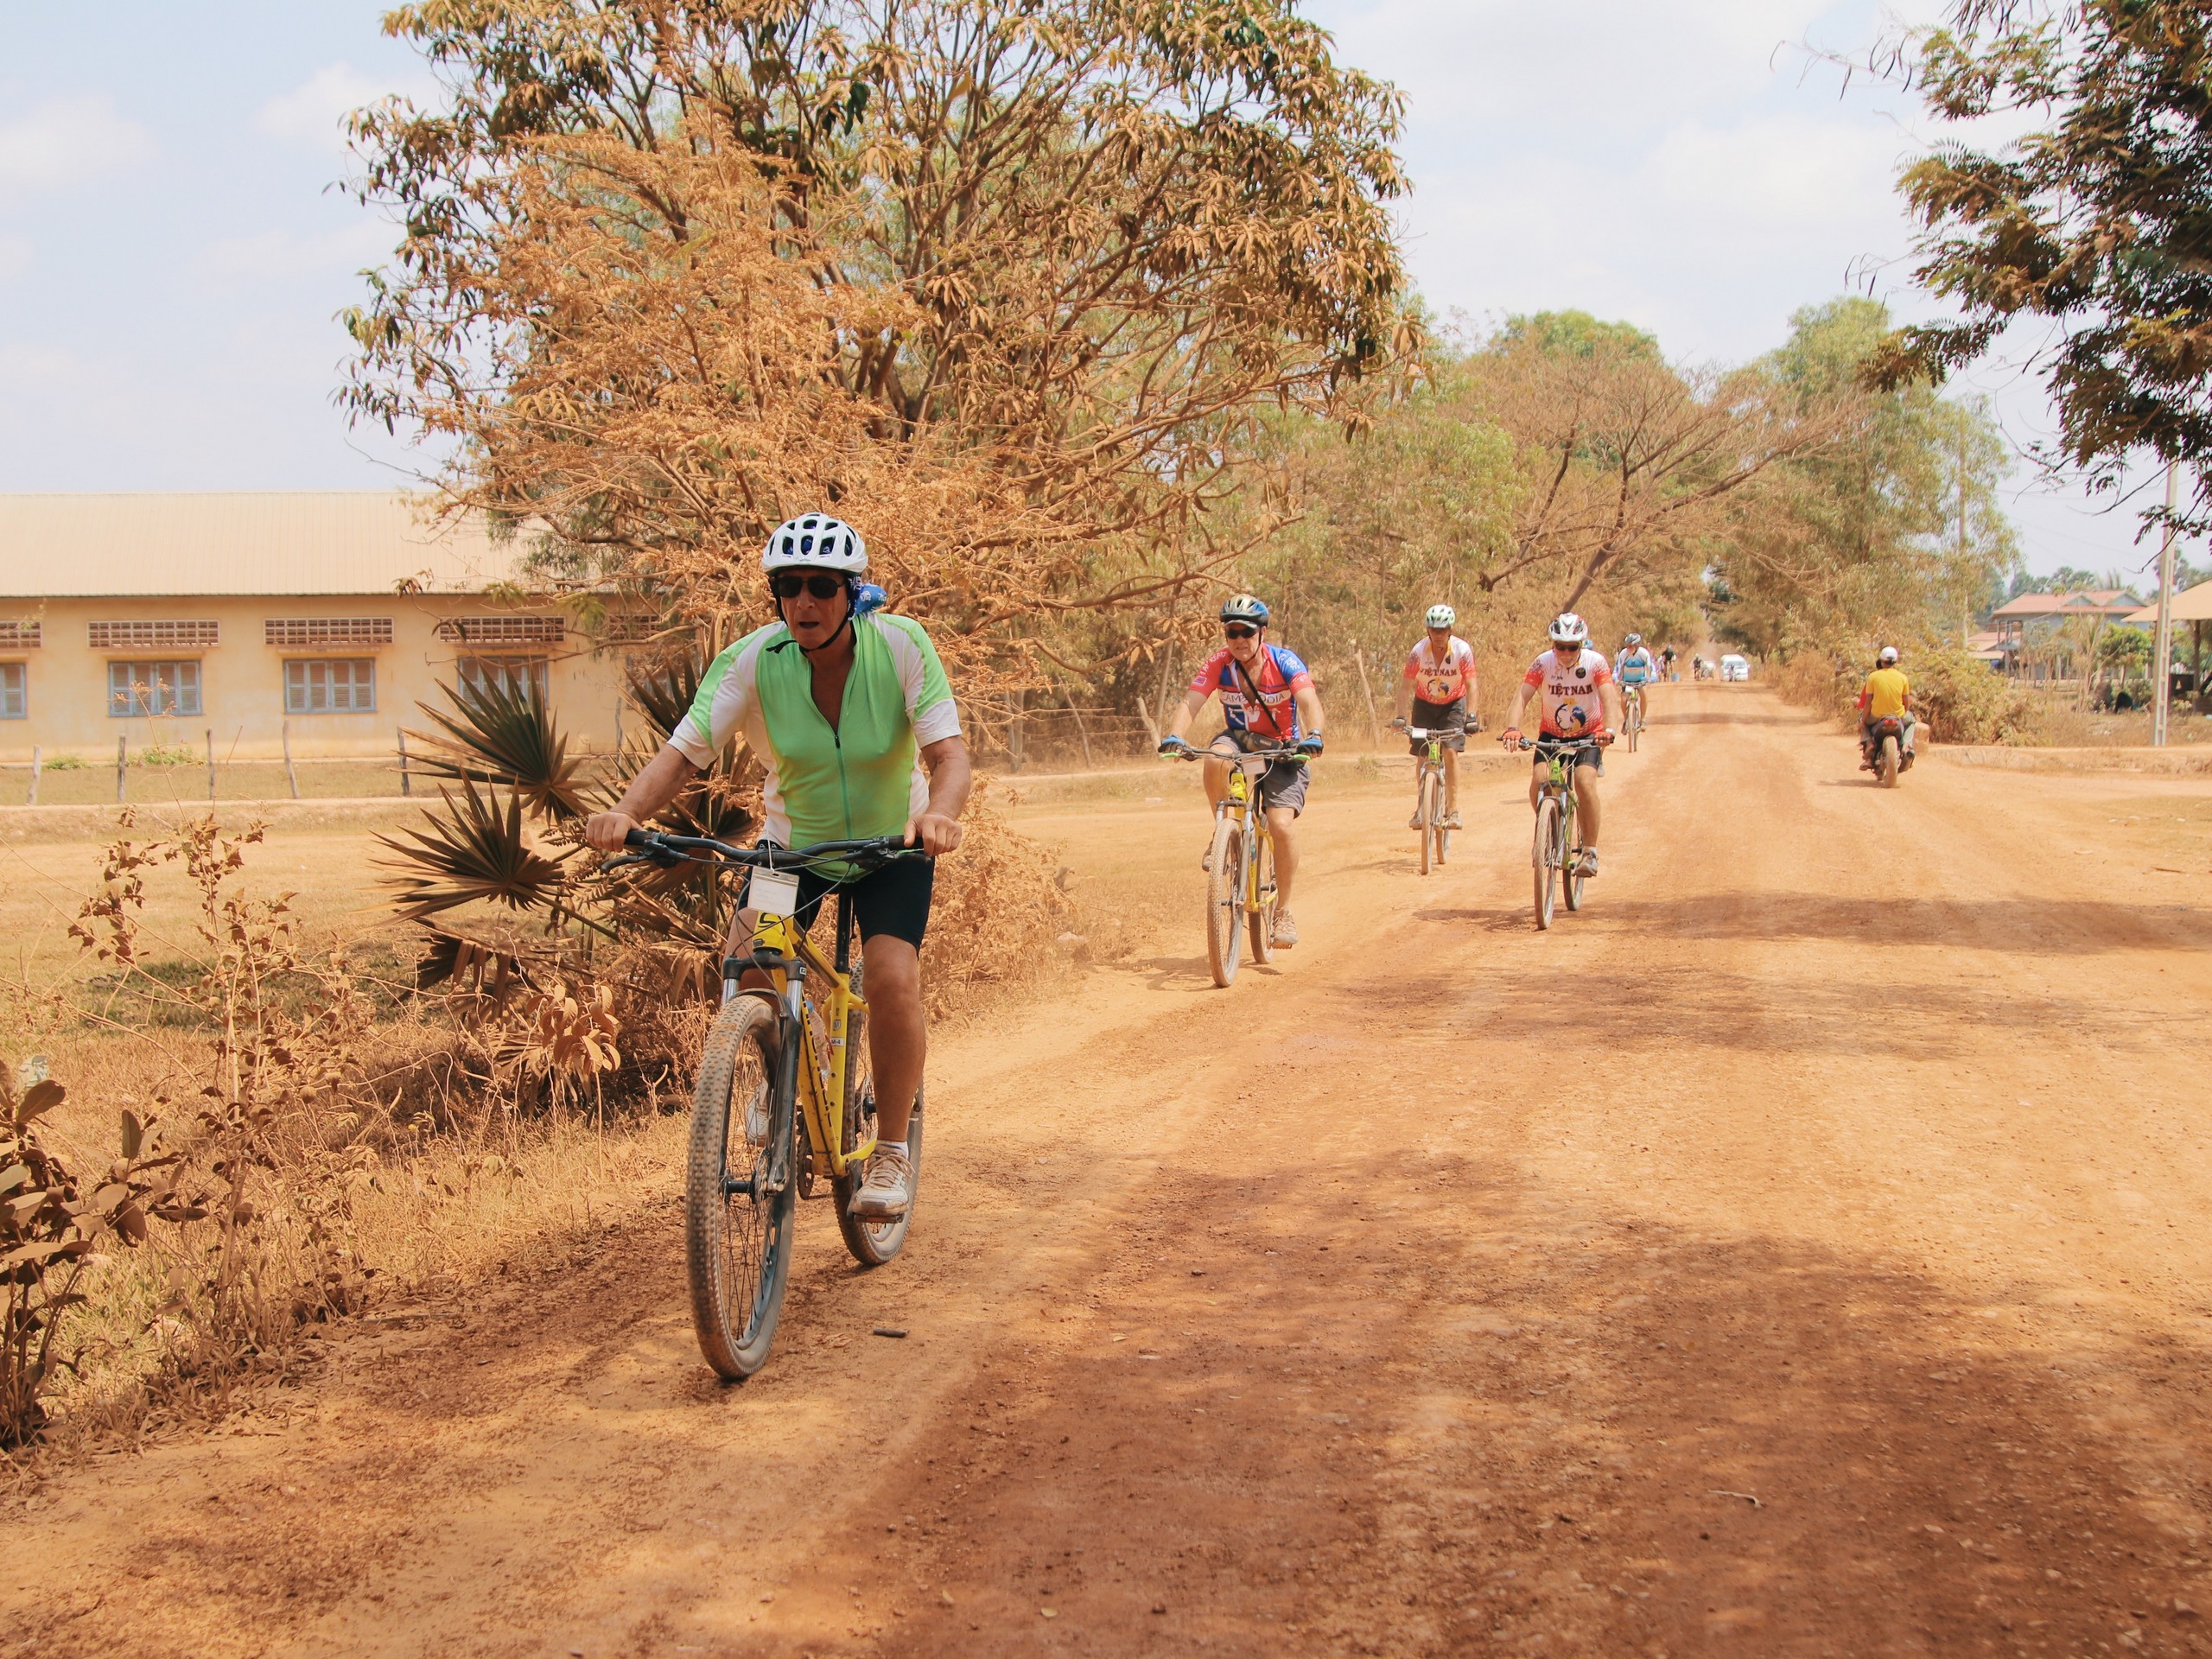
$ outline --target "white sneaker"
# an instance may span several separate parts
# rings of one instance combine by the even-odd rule
[[[1418,808],[1409,817],[1408,824],[1408,829],[1418,831],[1423,828],[1421,813]]]
[[[1464,828],[1459,812],[1455,810],[1448,812],[1445,818],[1443,827],[1448,830],[1459,830]]]
[[[1278,909],[1274,919],[1271,938],[1273,946],[1279,949],[1294,948],[1298,942],[1298,931],[1294,919],[1287,910]]]
[[[880,1148],[868,1157],[863,1180],[850,1205],[850,1213],[855,1217],[875,1221],[893,1221],[906,1216],[911,1204],[911,1162],[906,1154],[890,1148]]]
[[[1593,849],[1584,850],[1580,856],[1578,874],[1586,879],[1594,877],[1599,872],[1598,852]]]

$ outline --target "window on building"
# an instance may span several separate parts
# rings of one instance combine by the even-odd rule
[[[119,717],[156,715],[200,715],[201,711],[201,664],[196,661],[111,661],[109,664],[110,715]]]
[[[330,712],[372,712],[375,708],[375,662],[365,659],[294,659],[284,664],[285,708],[287,714],[309,714]]]
[[[469,657],[459,658],[455,670],[461,685],[479,693],[492,690],[524,692],[542,708],[549,705],[548,658],[514,657]]]
[[[18,662],[0,664],[0,719],[19,719],[27,717],[27,664]]]
[[[277,649],[362,648],[391,645],[394,639],[394,620],[388,617],[319,617],[315,618],[264,619],[264,644]]]

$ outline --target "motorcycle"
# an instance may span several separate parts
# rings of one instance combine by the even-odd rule
[[[1881,786],[1895,788],[1902,772],[1910,770],[1916,756],[1916,724],[1896,715],[1876,721],[1867,728],[1862,741],[1862,769],[1874,772]]]

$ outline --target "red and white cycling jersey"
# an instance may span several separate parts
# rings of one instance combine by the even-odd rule
[[[1605,655],[1586,645],[1571,665],[1562,664],[1556,652],[1548,649],[1536,658],[1524,677],[1524,685],[1536,689],[1543,734],[1571,738],[1593,735],[1605,730],[1605,716],[1599,689],[1611,682],[1611,670]]]
[[[1415,698],[1433,705],[1446,705],[1461,698],[1472,698],[1476,681],[1475,663],[1471,647],[1457,635],[1452,636],[1440,660],[1435,657],[1426,637],[1414,649],[1403,667],[1403,678],[1412,683]]]

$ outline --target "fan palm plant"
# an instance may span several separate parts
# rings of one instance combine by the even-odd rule
[[[561,734],[531,675],[461,677],[455,685],[438,687],[452,705],[452,712],[419,704],[438,731],[407,733],[424,751],[408,759],[410,767],[454,782],[493,784],[517,791],[535,815],[561,823],[582,817],[586,806],[579,760],[568,756],[566,738]]]

